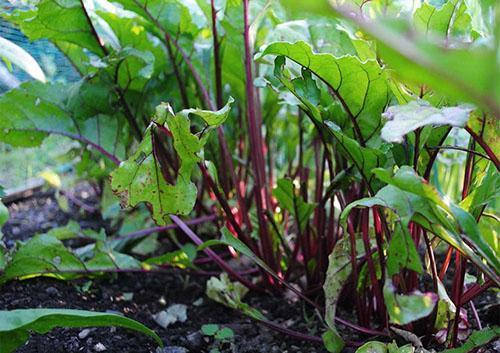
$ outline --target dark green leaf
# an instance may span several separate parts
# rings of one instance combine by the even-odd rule
[[[157,334],[143,325],[131,319],[118,315],[80,310],[58,309],[21,309],[9,311],[0,311],[0,344],[0,353],[9,353],[13,352],[24,344],[29,338],[30,332],[34,332],[40,334],[44,334],[57,327],[79,327],[110,326],[121,327],[137,331],[149,336],[155,340],[158,345],[163,346],[162,340]]]
[[[396,225],[396,229],[392,236],[387,253],[387,269],[389,276],[397,274],[403,269],[407,269],[412,270],[418,273],[422,273],[422,265],[415,245],[407,228],[400,225]]]
[[[277,183],[277,187],[273,191],[273,195],[278,201],[281,207],[282,207],[292,214],[298,222],[300,226],[300,230],[303,231],[310,217],[314,211],[315,205],[305,202],[304,199],[296,194],[295,189],[293,183],[290,179],[280,179]]]

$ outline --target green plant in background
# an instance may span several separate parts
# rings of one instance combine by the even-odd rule
[[[1,96],[0,141],[19,147],[39,146],[48,135],[65,136],[80,142],[81,150],[69,154],[80,177],[98,181],[102,187],[103,204],[112,204],[112,189],[126,209],[117,216],[125,221],[135,212],[144,220],[148,211],[158,226],[112,237],[76,229],[37,236],[8,253],[1,282],[36,275],[50,275],[65,279],[114,271],[160,271],[169,266],[196,269],[196,254],[202,252],[228,274],[209,280],[210,297],[294,338],[323,343],[332,352],[340,351],[346,343],[337,331],[337,323],[364,334],[389,339],[401,328],[453,348],[461,344],[460,327],[469,325],[465,310],[471,310],[478,328],[482,327],[471,299],[500,284],[498,253],[498,139],[500,104],[498,46],[498,3],[454,0],[408,4],[398,1],[324,1],[308,13],[301,2],[247,0],[182,2],[178,1],[106,0],[66,1],[42,0],[30,8],[10,11],[2,14],[31,39],[48,38],[64,52],[81,74],[81,81],[74,84],[27,82]],[[287,288],[313,307],[325,329],[322,338],[273,324],[240,300],[246,288],[282,294]],[[183,246],[172,236],[178,251],[141,262],[127,253],[132,243],[158,232],[174,229],[188,237],[198,248]],[[261,268],[260,276],[251,278],[236,271],[213,248],[229,246]],[[357,323],[342,319],[336,311],[342,291],[353,299]],[[94,240],[89,247],[72,251],[59,241],[64,237],[84,236]],[[208,222],[222,231],[219,239],[212,230],[200,237],[189,226]],[[367,349],[405,351],[412,347],[370,342]],[[57,263],[42,256],[58,252]],[[55,11],[62,17],[47,28]],[[476,275],[472,283],[464,283],[469,273]],[[37,256],[45,265],[25,260]],[[109,257],[122,260],[111,264]],[[436,258],[444,251],[444,261]]]

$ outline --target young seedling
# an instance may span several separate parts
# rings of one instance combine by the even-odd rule
[[[205,337],[209,337],[214,339],[214,344],[217,346],[211,348],[210,353],[220,353],[220,349],[221,349],[223,345],[233,340],[234,336],[234,332],[231,328],[227,327],[221,327],[216,324],[206,324],[201,327],[201,331]]]

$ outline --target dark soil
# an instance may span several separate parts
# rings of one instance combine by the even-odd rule
[[[207,277],[188,277],[185,272],[172,271],[161,274],[114,274],[92,279],[86,278],[65,282],[47,278],[40,278],[10,282],[0,288],[0,310],[9,310],[25,308],[67,308],[119,313],[143,323],[157,332],[167,347],[160,351],[150,338],[128,330],[111,328],[73,329],[58,328],[45,335],[33,335],[27,344],[16,353],[92,353],[102,351],[109,353],[207,353],[216,347],[222,353],[321,353],[326,351],[321,345],[296,340],[260,325],[235,311],[211,301],[205,294],[205,284]],[[98,213],[89,214],[69,201],[69,212],[62,212],[53,192],[42,192],[28,199],[8,205],[11,215],[9,222],[3,227],[4,241],[9,248],[18,240],[25,240],[34,235],[65,224],[71,219],[78,221],[83,228],[99,229],[107,226]],[[262,311],[269,320],[303,333],[319,335],[315,330],[318,324],[314,314],[300,302],[293,303],[286,299],[262,294],[251,294],[246,298],[246,302]],[[498,315],[499,305],[494,293],[487,292],[474,302],[484,325],[491,324],[500,324]],[[159,326],[153,319],[153,315],[167,308],[173,304],[185,304],[188,308],[186,322],[173,324],[166,329]],[[217,342],[201,333],[201,325],[213,323],[232,328],[236,336],[229,342]],[[71,192],[88,206],[97,206],[97,196],[93,188],[81,185]],[[345,336],[352,340],[360,339],[354,332],[342,331]],[[341,316],[348,319],[352,313],[342,308]],[[493,343],[489,345],[493,352],[498,345]],[[124,300],[132,293],[132,299]],[[347,347],[346,352],[355,351]],[[351,302],[345,307],[353,307]],[[475,323],[471,317],[473,327]]]
[[[187,348],[178,352],[207,352],[214,347],[219,347],[222,352],[252,353],[285,352],[301,352],[305,353],[324,352],[320,347],[293,341],[257,324],[233,311],[215,303],[204,296],[204,287],[203,282],[191,279],[188,283],[181,276],[152,274],[145,276],[141,274],[122,274],[112,278],[100,278],[93,281],[89,289],[83,293],[81,288],[89,281],[84,279],[67,283],[51,279],[40,278],[21,282],[12,282],[5,285],[0,291],[0,310],[7,310],[38,307],[43,308],[69,308],[122,313],[147,325],[158,333],[167,347],[177,346]],[[153,341],[145,336],[121,329],[95,328],[86,337],[83,329],[57,329],[46,335],[33,335],[28,344],[16,352],[23,353],[37,353],[48,352],[57,353],[96,352],[96,346],[100,343],[107,348],[106,352],[156,352],[156,346]],[[152,318],[153,314],[165,309],[172,304],[188,304],[188,320],[184,323],[177,323],[164,329],[157,325]],[[212,323],[233,328],[235,335],[233,342],[220,345],[210,339],[206,339],[200,332],[201,325]],[[301,321],[300,310],[291,310],[288,303],[281,304],[281,311],[278,301],[274,300],[265,306],[276,306],[276,313],[267,313],[270,318],[279,321]],[[123,300],[123,293],[134,293],[133,299],[129,301]],[[192,303],[202,298],[202,304],[194,307]],[[174,353],[173,349],[164,352]]]
[[[62,226],[67,224],[69,220],[74,220],[78,222],[82,228],[90,228],[96,230],[107,225],[103,221],[101,215],[97,212],[91,214],[86,212],[69,200],[68,201],[68,209],[65,213],[59,206],[55,190],[36,192],[32,197],[12,203],[8,205],[10,216],[9,220],[2,229],[4,236],[3,240],[9,248],[13,246],[16,240],[26,240],[38,233],[42,233],[56,227]],[[85,182],[76,186],[70,193],[77,199],[86,205],[91,206],[96,206],[98,199],[95,189]],[[67,199],[63,196],[59,196],[60,200]]]
[[[204,295],[207,277],[189,277],[178,270],[163,274],[115,274],[93,279],[84,278],[66,282],[48,278],[38,278],[22,281],[13,281],[0,288],[0,310],[9,310],[25,308],[66,308],[121,313],[146,325],[160,335],[166,347],[162,352],[151,339],[135,332],[117,328],[72,329],[58,328],[45,335],[32,335],[28,343],[15,352],[20,353],[77,353],[94,353],[105,347],[107,353],[139,353],[146,352],[179,353],[203,353],[217,347],[221,353],[274,353],[291,352],[314,353],[326,352],[321,345],[295,340],[260,325],[235,311],[213,302]],[[105,226],[99,214],[88,214],[70,202],[70,212],[63,212],[59,207],[53,192],[41,192],[31,198],[8,205],[11,217],[8,223],[3,227],[4,241],[8,247],[14,246],[15,241],[28,239],[34,235],[65,224],[71,219],[77,220],[83,228],[97,229]],[[248,303],[260,309],[268,319],[302,332],[310,333],[304,319],[304,309],[301,303],[289,303],[280,298],[251,295],[246,299]],[[153,315],[167,308],[173,304],[184,304],[188,306],[187,322],[174,324],[165,329],[159,326],[153,319]],[[230,342],[217,342],[212,338],[204,337],[200,331],[201,325],[213,323],[232,328],[236,337]],[[73,194],[90,206],[95,206],[97,198],[90,187],[78,187]],[[124,300],[124,294],[134,293],[131,301]],[[88,196],[82,199],[82,193]]]

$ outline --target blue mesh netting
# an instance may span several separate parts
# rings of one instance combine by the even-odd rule
[[[53,81],[59,81],[72,82],[77,81],[80,77],[78,73],[66,57],[57,47],[47,40],[39,40],[31,42],[22,32],[0,17],[0,36],[11,41],[24,49],[32,55],[42,68],[48,78]],[[23,82],[31,79],[31,77],[14,66],[12,73],[19,81]],[[0,92],[7,89],[0,84]],[[0,5],[3,2],[0,0]]]

